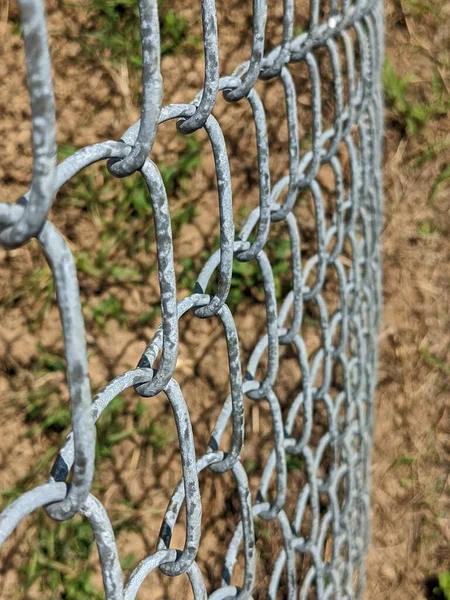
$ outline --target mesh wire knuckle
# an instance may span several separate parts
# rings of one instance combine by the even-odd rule
[[[16,248],[36,236],[49,264],[55,284],[64,337],[72,428],[54,463],[48,482],[24,493],[0,513],[0,546],[26,516],[42,506],[50,517],[61,522],[81,512],[95,533],[106,598],[135,599],[144,580],[156,569],[172,577],[187,574],[195,599],[250,598],[259,584],[257,543],[263,521],[273,523],[280,533],[267,593],[267,598],[361,598],[364,586],[364,561],[369,539],[369,473],[380,303],[381,164],[383,123],[380,72],[383,53],[383,17],[381,0],[330,0],[328,18],[322,19],[320,0],[310,0],[308,28],[295,34],[295,0],[284,0],[281,43],[265,54],[267,1],[253,0],[251,56],[230,75],[219,77],[219,39],[215,0],[201,0],[204,50],[204,86],[191,103],[161,107],[163,84],[160,69],[160,38],[157,0],[139,0],[143,93],[141,118],[116,142],[102,142],[83,148],[56,166],[55,115],[45,18],[41,0],[20,0],[32,118],[34,158],[31,190],[15,205],[0,204],[0,245]],[[91,399],[84,323],[75,261],[65,238],[47,218],[56,191],[77,173],[97,161],[106,161],[110,174],[122,178],[139,170],[148,190],[154,217],[162,321],[135,368],[116,377]],[[113,530],[105,505],[91,493],[95,462],[95,424],[109,404],[128,387],[148,398],[163,392],[172,408],[183,471],[164,515],[154,553],[141,560],[125,583]],[[168,198],[158,166],[148,158],[160,124],[171,119],[185,135],[204,127],[214,156],[220,221],[220,247],[204,264],[191,295],[177,301],[174,254]],[[206,454],[197,458],[190,414],[180,386],[174,378],[177,363],[181,320],[186,313],[219,320],[227,344],[229,392],[214,426]],[[225,552],[221,586],[209,591],[196,559],[201,542],[202,510],[199,474],[208,469],[216,474],[231,473],[236,488],[239,507],[232,536]],[[220,124],[212,114],[220,90],[227,101],[248,103],[255,134],[254,163],[258,173],[259,203],[236,235],[229,156]],[[265,331],[244,366],[240,352],[239,330],[227,304],[235,261],[257,264],[265,303]],[[267,404],[272,450],[258,475],[259,485],[253,497],[242,457],[245,434],[244,407],[247,402]],[[254,87],[257,83],[280,79],[288,133],[286,174],[272,185],[267,128],[271,113]],[[280,300],[277,294],[276,263],[268,257],[270,230],[277,222],[285,227],[289,248],[290,291]],[[292,67],[303,63],[310,85],[311,139],[304,145],[298,130],[302,118]],[[288,352],[296,359],[302,379],[294,399],[287,407],[279,398],[280,366]],[[303,223],[295,211],[308,192],[313,204],[315,247],[305,253]],[[332,170],[334,201],[332,213],[327,209],[319,173],[326,164]],[[183,549],[171,549],[172,533],[185,504],[185,543]],[[311,353],[304,332],[313,315],[318,337],[317,348]],[[327,54],[332,84],[325,89],[318,54]],[[337,304],[331,307],[325,297],[330,276],[338,282]],[[333,103],[332,123],[324,129],[324,101]],[[290,480],[292,465],[302,469],[302,482]],[[317,436],[317,418],[326,420],[325,430]],[[334,370],[341,372],[342,385],[336,390]],[[222,438],[228,426],[232,432],[225,449]],[[299,572],[299,557],[306,568]]]

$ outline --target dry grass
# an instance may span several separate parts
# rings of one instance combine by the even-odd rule
[[[373,541],[368,563],[369,582],[367,596],[371,599],[423,598],[427,591],[424,584],[427,579],[448,568],[450,535],[448,505],[450,462],[450,406],[449,402],[450,344],[450,273],[447,266],[450,253],[450,194],[449,177],[450,120],[449,6],[444,2],[403,2],[387,4],[387,58],[405,85],[403,95],[398,95],[398,85],[391,81],[387,84],[386,158],[385,177],[384,284],[385,305],[381,341],[380,370],[377,399],[373,470]]]

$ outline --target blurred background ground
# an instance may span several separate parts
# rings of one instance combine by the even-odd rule
[[[427,593],[422,586],[426,580],[429,595],[435,585],[434,575],[448,568],[450,561],[449,465],[450,401],[449,387],[450,363],[449,309],[450,301],[449,239],[450,211],[449,177],[450,173],[449,69],[450,7],[446,2],[402,2],[386,3],[387,45],[387,61],[385,67],[386,115],[385,196],[385,225],[383,237],[385,306],[381,333],[379,386],[376,398],[376,423],[373,462],[373,530],[372,547],[368,562],[368,598],[421,598]]]
[[[373,465],[373,523],[366,598],[375,599],[445,598],[437,578],[450,567],[449,477],[450,467],[450,272],[448,264],[450,257],[450,8],[444,0],[387,1],[385,6],[387,55],[384,73],[386,99],[385,222],[383,235],[384,297]],[[138,175],[117,182],[100,165],[84,172],[63,188],[51,216],[70,242],[78,267],[88,338],[89,364],[94,392],[120,372],[135,366],[159,318],[154,239],[144,189]],[[2,505],[44,478],[69,424],[62,344],[51,276],[36,244],[0,255],[0,407],[0,485]],[[47,2],[57,109],[60,159],[87,143],[116,138],[139,117],[139,40],[130,1],[52,2]],[[98,468],[94,487],[112,516],[125,570],[152,550],[168,497],[179,476],[174,446],[175,432],[165,403],[137,399],[132,393],[117,399],[99,424]],[[0,560],[1,598],[42,598],[68,598],[97,598],[99,578],[90,530],[81,520],[54,525],[41,511],[26,522],[8,542]],[[180,298],[192,289],[199,266],[217,245],[217,223],[213,160],[202,132],[188,138],[174,134],[174,124],[163,125],[153,150],[171,199]],[[28,187],[31,162],[29,112],[17,5],[2,0],[0,11],[0,181],[0,201],[14,200]],[[228,384],[216,366],[225,353],[218,323],[188,319],[182,334],[178,374],[193,417],[198,452],[203,451],[218,410],[217,394],[224,398]],[[162,69],[165,81],[164,103],[190,100],[201,87],[203,68],[200,14],[195,3],[161,1]],[[257,203],[254,135],[242,104],[230,107],[220,100],[215,113],[231,142],[230,159],[239,225]],[[215,540],[228,538],[233,527],[224,518],[233,498],[215,478],[202,481],[206,534],[200,561],[211,582],[218,581],[223,552]],[[246,268],[233,283],[230,301],[239,321],[245,359],[263,325],[258,273]],[[222,31],[221,72],[228,73],[249,54],[249,4],[217,2]],[[283,173],[287,134],[274,83],[259,91],[273,116],[269,122],[274,179]],[[256,473],[267,455],[270,439],[258,446],[246,446],[246,471]],[[270,2],[268,37],[275,45],[280,36],[280,2]],[[163,598],[178,592],[163,578],[143,589]],[[268,249],[279,264],[277,295],[283,296],[283,243]],[[248,427],[264,435],[264,407],[249,412]],[[281,384],[294,387],[288,362]],[[297,13],[307,15],[306,2],[297,2]],[[181,546],[184,532],[175,530],[175,545]],[[270,550],[270,529],[264,533]],[[308,109],[308,97],[298,97]]]

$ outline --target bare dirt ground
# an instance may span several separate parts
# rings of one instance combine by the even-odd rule
[[[449,471],[450,397],[449,390],[450,338],[449,334],[450,272],[448,267],[449,251],[450,201],[448,180],[450,135],[449,108],[449,7],[444,3],[423,4],[402,2],[386,4],[387,56],[401,77],[409,77],[407,97],[412,106],[425,106],[430,111],[422,127],[405,134],[397,120],[399,104],[390,105],[389,92],[386,128],[384,264],[384,314],[382,327],[379,384],[376,402],[376,424],[373,463],[373,540],[368,562],[368,598],[424,598],[424,581],[441,571],[448,569],[450,556]],[[445,100],[442,106],[437,99],[440,93]]]
[[[373,522],[366,599],[433,599],[434,578],[449,567],[450,557],[449,477],[450,467],[450,268],[450,118],[450,8],[443,2],[386,1],[387,65],[385,69],[386,95],[384,273],[384,303],[373,459]],[[137,176],[117,183],[100,166],[88,170],[63,188],[51,216],[70,242],[77,261],[88,336],[89,364],[94,392],[119,373],[135,366],[159,319],[154,237],[142,233],[151,217],[142,205],[143,188]],[[0,392],[0,487],[3,505],[44,478],[69,426],[61,335],[52,282],[38,246],[31,243],[24,248],[0,254]],[[53,0],[47,4],[57,107],[60,159],[85,144],[118,137],[139,117],[139,71],[134,60],[136,27],[124,17],[102,21],[108,3],[70,3]],[[120,397],[98,427],[99,455],[94,491],[101,495],[114,524],[125,570],[152,551],[170,492],[180,476],[174,442],[177,436],[165,402],[140,400],[131,394]],[[54,525],[41,511],[21,526],[7,544],[0,560],[1,598],[97,598],[99,578],[91,535],[81,522]],[[180,298],[192,287],[199,265],[216,246],[217,222],[213,159],[202,132],[187,141],[169,123],[162,127],[153,151],[172,197]],[[17,6],[4,0],[0,7],[0,201],[14,201],[28,186],[31,162],[29,111]],[[226,354],[219,323],[187,319],[183,329],[177,378],[189,400],[198,452],[203,453],[218,411],[217,397],[225,398],[228,384],[217,365]],[[198,6],[165,0],[162,26],[165,103],[190,100],[202,86],[203,63]],[[254,164],[254,133],[246,118],[248,107],[219,102],[215,113],[232,143],[230,161],[236,197],[242,198],[235,217],[239,223],[257,203],[257,174]],[[234,529],[225,517],[236,502],[231,479],[205,478],[202,484],[206,531],[199,560],[210,582],[219,582],[224,545]],[[251,3],[217,3],[223,35],[221,71],[230,73],[249,53],[249,36],[244,34]],[[245,359],[264,323],[258,278],[247,271],[232,289]],[[269,124],[274,181],[284,172],[287,133],[274,84],[261,94],[272,115]],[[141,588],[154,597],[179,597],[178,583],[160,577]],[[270,438],[258,447],[246,446],[246,471],[257,473],[270,450]],[[246,417],[249,429],[263,435],[267,409],[255,405]],[[271,2],[268,35],[277,44],[280,34],[280,3]],[[267,528],[263,549],[270,569],[271,530]],[[286,389],[295,387],[287,363],[282,379]],[[182,548],[184,531],[175,529],[174,545]],[[297,2],[298,14],[305,14],[306,2]]]

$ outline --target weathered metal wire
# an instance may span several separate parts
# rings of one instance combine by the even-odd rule
[[[133,600],[146,577],[157,568],[171,577],[187,573],[195,599],[207,598],[207,583],[196,562],[202,531],[202,513],[198,474],[206,469],[233,473],[241,511],[224,560],[222,586],[209,592],[210,600],[251,598],[257,584],[257,555],[254,520],[270,521],[278,526],[281,538],[267,592],[267,598],[361,598],[364,584],[364,560],[369,538],[369,473],[380,304],[381,161],[383,124],[380,73],[383,51],[382,0],[332,0],[324,13],[321,0],[311,0],[309,29],[294,38],[295,2],[284,1],[281,44],[264,56],[267,1],[253,0],[252,55],[229,76],[219,78],[217,15],[214,0],[201,0],[206,73],[203,88],[191,103],[161,107],[162,88],[157,0],[139,0],[143,66],[143,117],[126,131],[119,142],[107,141],[83,148],[55,167],[56,154],[53,97],[42,0],[20,0],[32,113],[34,159],[32,187],[16,204],[0,204],[0,243],[7,248],[19,247],[35,236],[40,241],[54,278],[63,331],[73,430],[59,451],[48,482],[24,493],[0,513],[0,546],[24,518],[42,506],[54,520],[67,520],[79,511],[89,520],[97,541],[106,599]],[[148,189],[155,225],[162,321],[135,368],[115,378],[91,401],[84,327],[75,265],[69,246],[47,217],[54,196],[61,186],[90,164],[107,159],[110,174],[123,178],[139,169]],[[125,584],[111,522],[101,501],[90,493],[94,469],[95,423],[112,399],[129,387],[147,398],[164,391],[171,405],[178,434],[182,475],[169,503],[154,553],[141,561]],[[204,127],[211,143],[217,180],[221,246],[204,265],[191,295],[177,302],[169,201],[157,165],[148,158],[159,124],[174,119],[184,134]],[[173,378],[177,363],[179,321],[188,311],[201,318],[219,317],[227,345],[230,391],[216,423],[205,456],[196,457],[191,419],[179,385]],[[259,204],[236,237],[232,208],[232,184],[224,135],[212,113],[220,90],[230,103],[247,98],[251,108],[256,140],[255,163],[259,180]],[[266,307],[266,332],[255,346],[242,375],[238,330],[227,303],[234,261],[256,261],[261,275]],[[246,472],[240,458],[244,442],[244,395],[249,401],[269,403],[273,448],[262,471],[256,496],[252,499]],[[271,185],[266,110],[255,83],[278,77],[282,85],[288,133],[286,174]],[[266,248],[272,222],[285,223],[291,253],[291,289],[278,307],[273,270]],[[304,150],[300,136],[296,86],[290,65],[304,61],[308,73],[312,120],[311,145]],[[281,405],[276,389],[283,348],[289,346],[297,357],[302,379],[296,397],[287,408]],[[315,225],[315,250],[307,259],[302,252],[302,222],[294,211],[307,192],[312,196]],[[333,112],[332,126],[324,129],[322,74],[316,53],[324,48],[329,56]],[[313,305],[318,316],[319,348],[311,354],[302,332],[306,309]],[[318,178],[322,165],[329,165],[334,177],[334,210],[326,216],[324,192]],[[186,506],[186,539],[183,551],[169,548],[183,502]],[[302,458],[305,483],[299,486],[290,480],[288,457]],[[331,271],[337,280],[337,308],[330,310],[323,291]],[[319,405],[327,422],[327,431],[317,439],[313,434]],[[229,421],[232,433],[228,451],[220,449],[221,439]],[[240,559],[243,580],[238,585],[232,572]],[[299,573],[297,555],[307,559],[307,570]],[[207,292],[217,270],[217,286],[213,293]],[[343,380],[338,387],[333,374],[339,367]],[[294,509],[286,503],[289,493],[296,498]]]
[[[157,0],[139,0],[139,7],[142,53],[142,69],[143,97],[139,132],[130,154],[120,161],[109,159],[108,167],[112,175],[119,177],[125,177],[142,168],[151,149],[155,137],[162,100],[163,86],[160,70],[160,45],[159,24]]]
[[[54,97],[51,76],[51,70],[43,3],[32,0],[20,0],[23,34],[25,46],[27,75],[32,117],[34,158],[32,187],[27,206],[19,220],[8,223],[0,216],[0,241],[4,247],[11,248],[20,246],[38,233],[44,224],[53,199],[53,181],[56,162],[56,139]]]

